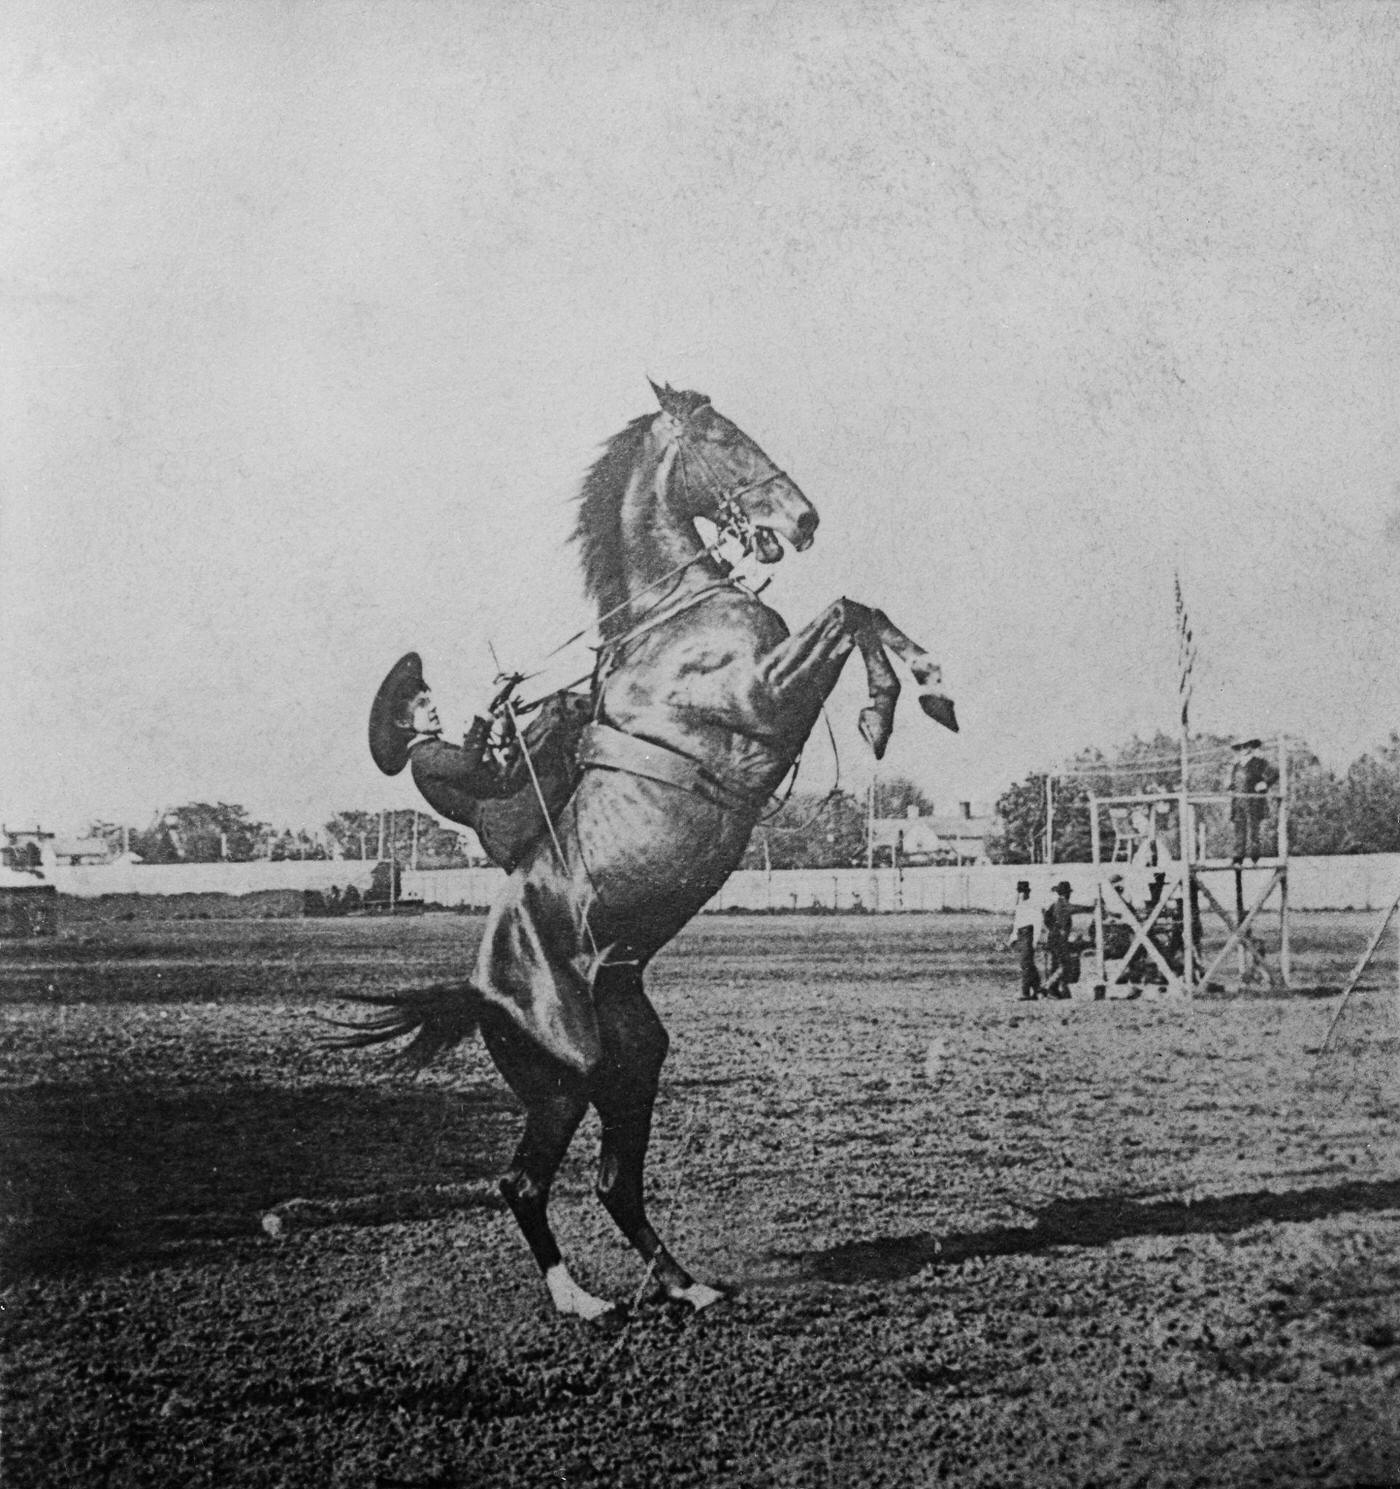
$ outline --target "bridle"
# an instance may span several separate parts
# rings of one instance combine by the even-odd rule
[[[551,649],[542,660],[547,661],[585,637],[619,613],[633,607],[643,595],[670,583],[670,588],[650,605],[632,628],[598,648],[592,677],[596,688],[603,659],[634,640],[719,591],[736,589],[752,598],[757,592],[729,576],[689,597],[679,606],[668,610],[667,603],[685,571],[708,557],[728,569],[718,550],[725,537],[739,543],[745,557],[753,554],[755,524],[738,503],[750,494],[788,476],[777,467],[762,477],[728,487],[709,459],[687,438],[684,421],[669,413],[675,429],[674,439],[681,481],[689,498],[690,482],[686,461],[692,461],[699,467],[710,490],[716,493],[714,521],[718,530],[717,539],[605,613]],[[496,681],[503,685],[501,698],[537,673],[498,673]]]
[[[699,469],[715,499],[713,520],[723,536],[733,539],[742,548],[745,558],[753,553],[755,524],[740,504],[744,498],[779,480],[789,479],[783,470],[775,467],[769,474],[743,484],[727,485],[706,456],[689,438],[683,422],[677,421],[675,444],[681,481],[688,494],[690,490],[688,462],[693,462]]]

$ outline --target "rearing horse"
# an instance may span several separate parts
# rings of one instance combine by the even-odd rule
[[[415,1035],[406,1053],[421,1063],[479,1029],[496,1066],[527,1112],[524,1133],[500,1188],[539,1266],[557,1311],[595,1320],[613,1306],[580,1287],[565,1265],[546,1215],[551,1182],[589,1105],[601,1118],[598,1196],[667,1298],[703,1308],[722,1297],[675,1261],[647,1219],[643,1196],[644,1162],[668,1035],[642,988],[647,963],[713,896],[740,861],[762,808],[792,767],[851,651],[859,648],[868,672],[870,698],[859,725],[878,759],[888,743],[899,686],[886,647],[910,666],[927,714],[956,730],[952,704],[937,691],[939,671],[927,654],[875,609],[841,598],[795,635],[705,549],[694,522],[708,518],[768,564],[783,556],[782,538],[800,553],[812,545],[819,515],[794,482],[702,394],[656,388],[661,412],[634,420],[608,444],[583,485],[575,536],[602,633],[592,715],[579,749],[582,777],[562,813],[515,868],[489,918],[472,979],[378,999],[392,1010],[364,1025],[358,1044]]]

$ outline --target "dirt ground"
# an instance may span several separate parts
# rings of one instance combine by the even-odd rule
[[[1347,1486],[1400,1484],[1400,1041],[1395,936],[1322,1050],[1338,999],[1296,995],[1020,1004],[1002,922],[977,916],[702,918],[656,963],[649,987],[673,1037],[649,1168],[653,1219],[692,1271],[735,1289],[733,1299],[696,1318],[641,1307],[613,1334],[556,1319],[494,1187],[519,1123],[509,1096],[477,1047],[417,1080],[325,1042],[338,996],[457,973],[481,932],[476,917],[436,915],[400,920],[90,925],[0,951],[0,1128],[4,1165],[4,1483],[24,1486],[478,1486],[626,1485]],[[595,1130],[585,1125],[555,1190],[555,1223],[578,1276],[597,1291],[630,1299],[642,1275],[591,1194]],[[1296,918],[1297,982],[1339,984],[1375,919],[1329,915]]]

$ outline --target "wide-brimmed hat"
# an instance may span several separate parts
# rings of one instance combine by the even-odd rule
[[[1055,893],[1062,893],[1067,894],[1072,892],[1072,885],[1067,881],[1062,880],[1054,886]]]
[[[1258,738],[1250,738],[1238,740],[1233,744],[1232,748],[1236,750],[1255,749],[1262,747],[1262,741]]]
[[[368,730],[370,752],[378,768],[387,775],[397,775],[408,761],[409,732],[400,723],[405,703],[428,688],[423,676],[421,659],[418,653],[410,652],[401,657],[387,675],[379,688],[372,705]]]

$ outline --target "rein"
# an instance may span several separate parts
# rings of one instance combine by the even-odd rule
[[[657,611],[662,601],[629,631],[598,648],[600,656],[614,653],[656,628],[685,613],[716,593],[732,590],[749,598],[756,598],[769,581],[756,590],[750,589],[741,582],[732,578],[727,578],[709,585],[689,596],[669,610]]]

